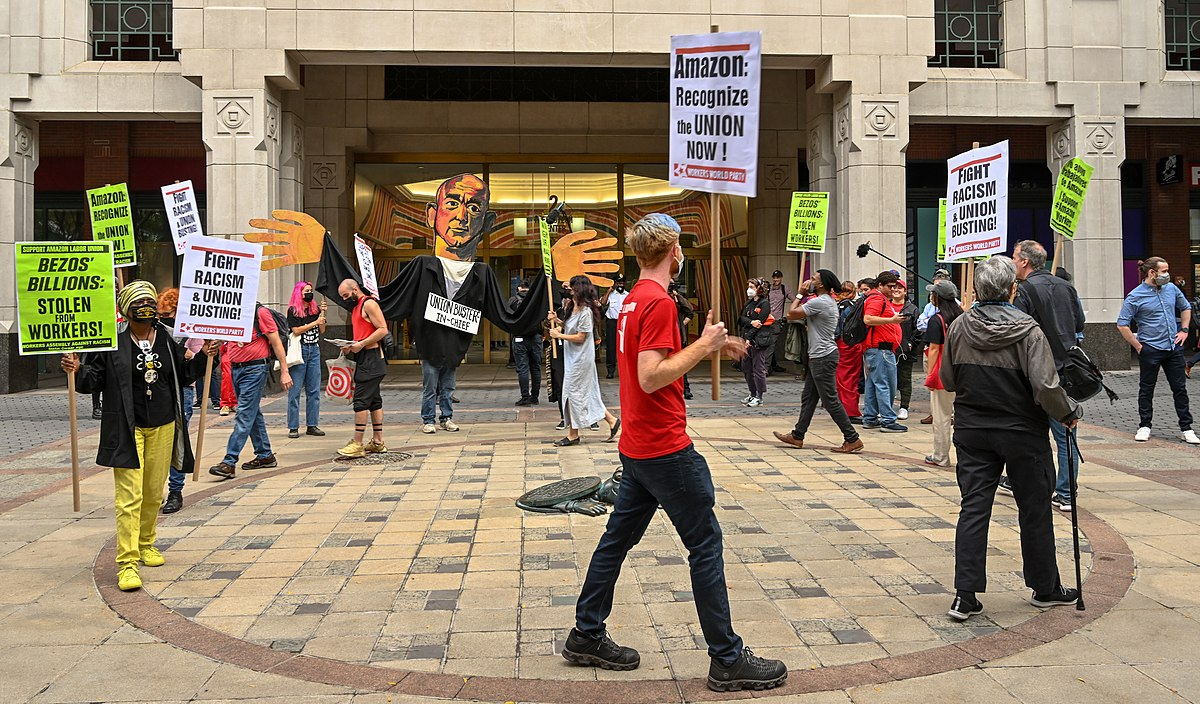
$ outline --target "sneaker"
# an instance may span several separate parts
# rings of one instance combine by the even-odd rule
[[[439,427],[443,430],[450,432],[456,432],[460,429],[458,425],[454,423],[453,419],[445,419],[440,422]]]
[[[753,395],[749,395],[741,399],[740,403],[744,405],[754,398],[754,396]]]
[[[693,393],[689,390],[684,392],[684,399],[687,400],[692,400],[693,398]]]
[[[158,549],[152,546],[140,548],[140,561],[148,567],[156,567],[164,565],[166,561],[164,557]]]
[[[850,416],[848,421],[852,424],[862,426],[863,424],[863,420],[861,416]]]
[[[352,439],[343,447],[337,450],[337,454],[343,457],[352,458],[363,458],[367,453],[364,445]]]
[[[565,659],[576,664],[597,666],[608,670],[627,671],[636,669],[640,664],[640,655],[635,649],[617,645],[606,632],[598,638],[589,637],[572,628],[565,643],[562,654]]]
[[[327,434],[317,426],[308,426],[306,430],[306,435],[312,436],[316,436],[321,437]]]
[[[763,690],[780,686],[787,679],[787,669],[782,661],[763,658],[755,655],[747,646],[736,661],[727,667],[716,660],[711,661],[707,682],[709,689],[720,692],[737,691],[745,689]]]
[[[589,430],[594,431],[599,431],[600,429],[598,422],[594,423],[589,426]]]
[[[1037,607],[1046,608],[1058,606],[1075,604],[1078,600],[1079,596],[1079,591],[1072,588],[1066,588],[1060,585],[1056,589],[1049,593],[1045,594],[1033,594],[1030,600],[1031,604]]]
[[[907,427],[892,421],[892,423],[880,426],[880,431],[884,433],[903,433],[908,431]]]
[[[142,584],[136,563],[128,563],[120,566],[118,574],[118,586],[121,591],[133,591],[141,588]]]
[[[533,401],[528,397],[523,397],[516,402],[515,402],[514,406],[522,407],[532,405]]]
[[[1145,442],[1149,440],[1151,432],[1151,428],[1143,426],[1136,431],[1134,439],[1138,442]]]
[[[230,407],[226,406],[221,406],[219,412],[219,416],[226,416],[230,415]]]
[[[172,514],[179,511],[183,506],[182,492],[179,490],[169,490],[168,495],[161,508],[162,514]]]
[[[384,453],[388,451],[387,447],[383,441],[377,441],[372,439],[363,446],[366,453]]]
[[[422,424],[422,432],[426,434],[433,434],[437,432],[437,428],[434,424],[430,423]]]
[[[969,601],[956,595],[951,606],[947,613],[949,617],[961,622],[973,615],[979,614],[983,612],[983,605],[979,600]]]
[[[1051,503],[1052,507],[1064,512],[1071,512],[1073,508],[1071,501],[1063,498],[1058,494],[1054,494],[1051,499]]]
[[[223,462],[220,464],[210,467],[208,471],[210,475],[219,477],[224,480],[229,479],[233,479],[235,476],[235,467],[227,463]]]
[[[1181,432],[1181,439],[1186,443],[1192,445],[1196,445],[1200,444],[1200,437],[1197,436],[1194,430],[1189,429]]]
[[[562,431],[566,429],[566,427],[565,420],[560,420],[558,424],[555,426],[555,430],[560,431]]]
[[[102,415],[102,407],[98,405],[94,405],[92,409],[91,418],[94,420],[101,420],[103,416]]]
[[[764,405],[764,401],[760,398],[756,397],[752,399],[747,403],[747,407],[759,407]]]
[[[926,456],[924,459],[924,463],[927,465],[939,467],[949,467],[949,461],[944,462],[940,462],[936,460],[933,456]]]
[[[299,433],[298,429],[289,429],[288,437],[291,439],[299,438]]]
[[[907,420],[909,416],[908,408],[901,407],[897,413],[897,420]]]
[[[861,424],[864,429],[877,429],[881,427],[880,423],[876,421],[863,421]]]
[[[244,470],[253,470],[270,468],[274,468],[278,466],[276,455],[272,454],[263,458],[256,457],[249,461],[242,464],[241,468]]]
[[[858,454],[863,450],[864,446],[863,441],[859,438],[853,441],[844,441],[842,446],[829,448],[834,452],[845,454]]]
[[[1014,494],[1011,482],[1006,475],[1002,475],[998,483],[997,492],[1004,495],[1012,497]]]

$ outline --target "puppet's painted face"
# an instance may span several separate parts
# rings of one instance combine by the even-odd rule
[[[489,208],[489,191],[487,185],[473,174],[464,174],[450,178],[441,184],[438,190],[437,201],[427,204],[427,225],[433,229],[435,234],[435,254],[441,257],[464,261],[474,261],[481,237],[488,232],[494,223],[496,216]]]

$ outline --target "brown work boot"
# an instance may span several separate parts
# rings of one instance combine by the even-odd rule
[[[864,445],[860,437],[853,441],[846,441],[839,447],[829,448],[835,452],[847,454],[855,454],[860,453],[863,449]]]
[[[932,424],[933,422],[933,418],[932,414],[931,414],[926,417],[919,422],[922,424]]]
[[[774,436],[781,442],[788,445],[802,450],[804,446],[803,440],[795,438],[791,433],[784,434],[777,432],[773,432]]]

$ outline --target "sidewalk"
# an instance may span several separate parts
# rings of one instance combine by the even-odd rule
[[[237,481],[188,483],[185,510],[159,522],[166,567],[143,569],[144,591],[116,591],[112,547],[111,478],[95,468],[83,483],[83,513],[70,513],[68,446],[61,435],[4,459],[0,485],[0,604],[0,702],[168,701],[407,702],[452,697],[490,701],[663,702],[739,698],[707,692],[702,681],[707,665],[692,602],[685,554],[664,515],[657,517],[627,564],[609,627],[615,639],[642,651],[641,669],[617,673],[570,666],[558,654],[572,619],[575,596],[605,518],[523,514],[511,502],[524,491],[561,478],[609,474],[617,463],[615,448],[588,432],[579,448],[552,449],[554,406],[514,409],[502,366],[492,382],[461,386],[460,434],[421,435],[413,418],[416,391],[388,386],[388,455],[350,463],[332,460],[349,429],[348,410],[325,407],[326,438],[285,438],[279,398],[266,407],[280,469],[239,473]],[[1081,481],[1086,610],[1038,610],[1025,603],[1013,502],[999,497],[992,523],[986,612],[961,625],[943,616],[951,598],[957,491],[953,473],[920,464],[932,443],[928,425],[901,435],[867,434],[867,453],[851,457],[778,447],[769,433],[791,427],[793,404],[800,384],[773,378],[766,410],[735,407],[736,376],[716,403],[698,398],[691,404],[691,431],[714,474],[735,627],[761,655],[784,658],[792,670],[787,686],[764,694],[777,701],[1200,702],[1200,570],[1193,545],[1199,519],[1196,452],[1166,433],[1144,445],[1093,423],[1080,432],[1087,460]],[[231,419],[211,416],[202,468],[219,461]],[[1060,568],[1066,582],[1073,581],[1069,520],[1056,516]],[[837,430],[819,413],[811,445],[835,445]],[[27,394],[29,422],[62,398]],[[86,466],[95,453],[95,431],[80,440]],[[614,402],[616,387],[602,380],[606,398]]]

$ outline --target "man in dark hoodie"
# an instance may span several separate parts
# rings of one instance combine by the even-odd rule
[[[1056,563],[1051,507],[1046,500],[1053,488],[1053,464],[1049,441],[1049,416],[1073,430],[1083,411],[1059,385],[1053,354],[1037,321],[1011,304],[1016,292],[1016,267],[1011,259],[998,255],[976,265],[974,282],[977,304],[954,321],[948,330],[940,376],[946,391],[955,392],[953,441],[958,453],[957,477],[962,499],[956,534],[956,595],[947,614],[960,622],[984,610],[975,594],[986,590],[986,557],[988,526],[999,479],[1006,466],[1018,508],[1025,583],[1034,591],[1030,603],[1041,608],[1077,603],[1078,590],[1062,587]]]

